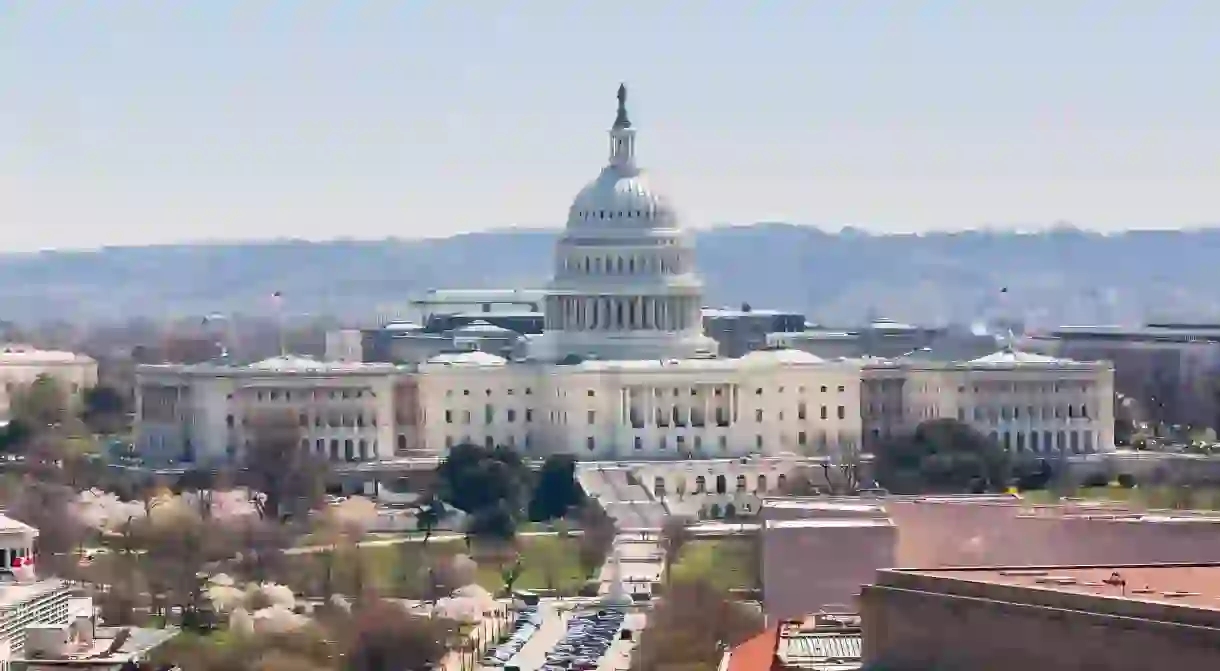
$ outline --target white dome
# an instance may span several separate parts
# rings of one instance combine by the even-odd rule
[[[610,165],[604,168],[596,179],[589,183],[577,194],[569,211],[568,228],[675,228],[677,221],[676,214],[668,199],[662,195],[651,185],[645,175],[636,169],[625,166]]]
[[[795,349],[765,349],[748,353],[739,359],[742,365],[751,366],[771,366],[775,367],[791,365],[807,365],[824,363],[824,359],[803,350]]]

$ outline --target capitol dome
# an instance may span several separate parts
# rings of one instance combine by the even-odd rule
[[[637,170],[624,170],[615,165],[609,165],[591,182],[578,193],[570,209],[567,224],[569,229],[580,229],[610,227],[621,228],[674,228],[677,224],[677,216],[667,198],[657,192],[642,173]]]
[[[678,215],[668,199],[647,179],[635,160],[636,132],[627,116],[626,87],[619,85],[617,113],[609,133],[609,159],[595,179],[579,190],[569,209],[566,228],[555,247],[554,268],[544,304],[544,333],[528,342],[529,358],[553,362],[569,360],[670,360],[697,357],[719,349],[714,340],[702,333],[702,285],[695,268],[693,241],[680,229]]]
[[[626,88],[621,86],[618,93],[619,103],[616,117],[610,132],[611,142],[609,163],[602,170],[597,177],[578,192],[569,211],[567,225],[569,230],[608,229],[671,229],[677,226],[676,212],[669,202],[649,181],[637,165],[635,155],[635,132],[626,112]]]

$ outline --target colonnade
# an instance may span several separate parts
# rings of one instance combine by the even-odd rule
[[[621,423],[636,429],[648,428],[730,426],[738,421],[739,411],[739,388],[735,383],[668,386],[627,386],[620,390]]]
[[[633,331],[644,330],[674,332],[687,330],[701,327],[701,308],[698,298],[690,296],[653,297],[645,296],[553,296],[548,299],[545,327],[549,330],[586,331]]]

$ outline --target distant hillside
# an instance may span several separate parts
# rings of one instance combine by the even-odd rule
[[[1037,234],[984,232],[875,236],[852,230],[834,234],[784,223],[715,229],[698,234],[699,265],[707,283],[707,303],[798,309],[826,323],[851,322],[871,312],[912,322],[971,321],[980,317],[1023,317],[1039,325],[1089,321],[1133,321],[1146,318],[1200,319],[1219,316],[1220,230],[1129,232],[1107,236],[1065,228]],[[338,241],[317,243],[295,241],[112,248],[98,251],[0,255],[0,318],[12,320],[165,317],[221,311],[266,312],[271,291],[283,291],[286,311],[356,318],[403,303],[408,295],[431,288],[540,287],[549,273],[554,231],[512,230],[465,235],[439,240]]]

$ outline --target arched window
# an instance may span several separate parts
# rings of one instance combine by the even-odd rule
[[[397,447],[400,452],[407,450],[407,440],[405,434],[399,434],[397,437]]]
[[[727,480],[725,475],[721,474],[716,476],[716,494],[725,494],[727,491]]]
[[[358,448],[359,460],[361,461],[365,461],[369,459],[368,446],[367,441],[364,439],[359,440]]]

